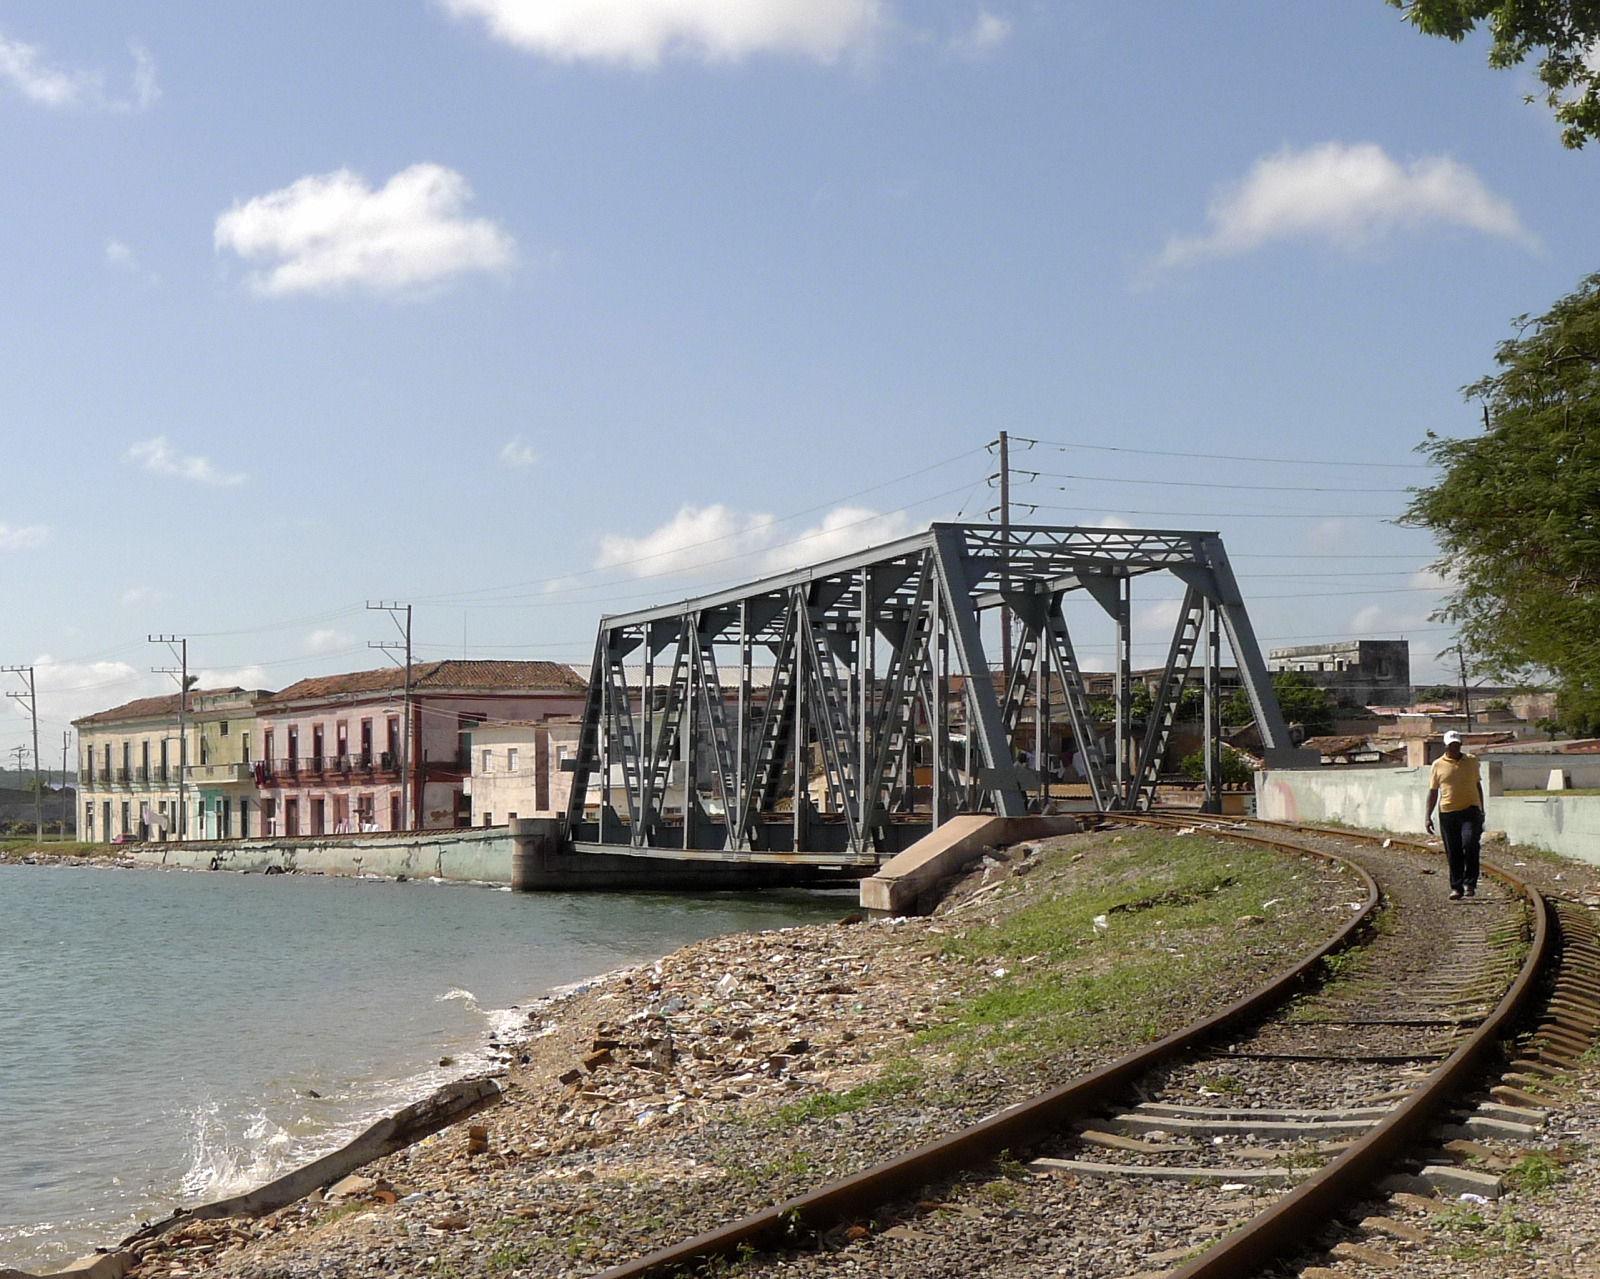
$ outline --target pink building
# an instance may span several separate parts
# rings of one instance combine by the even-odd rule
[[[549,661],[447,661],[413,664],[410,706],[410,813],[403,812],[406,701],[404,670],[389,668],[302,680],[258,704],[254,777],[260,798],[261,834],[271,836],[318,835],[372,830],[439,829],[471,825],[471,808],[463,782],[470,770],[473,730],[481,725],[511,721],[530,722],[582,714],[586,683],[567,666]]]

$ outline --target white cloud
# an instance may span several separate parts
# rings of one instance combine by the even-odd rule
[[[1398,232],[1433,226],[1462,228],[1508,239],[1532,248],[1536,243],[1510,203],[1491,192],[1472,169],[1446,156],[1423,157],[1401,165],[1377,145],[1329,142],[1298,152],[1289,149],[1257,161],[1247,176],[1221,191],[1208,209],[1208,229],[1200,235],[1171,238],[1156,261],[1158,267],[1179,267],[1204,259],[1247,253],[1277,239],[1319,240],[1343,251],[1357,251]]]
[[[356,637],[350,633],[334,628],[322,628],[311,631],[305,638],[304,643],[305,650],[312,653],[324,653],[351,646],[355,643]]]
[[[1008,40],[1014,27],[1010,20],[981,9],[972,26],[951,39],[949,45],[951,51],[963,57],[980,58],[992,52]]]
[[[40,715],[55,723],[62,723],[142,697],[154,695],[162,691],[157,677],[126,662],[102,661],[81,663],[58,660],[49,655],[41,655],[33,663]]]
[[[602,537],[596,567],[629,567],[636,576],[690,572],[718,561],[764,549],[771,542],[771,515],[739,515],[721,503],[699,508],[686,504],[665,525],[637,539],[613,534]]]
[[[12,526],[0,524],[0,551],[36,548],[44,544],[48,538],[49,528],[45,525]]]
[[[266,670],[261,665],[248,665],[239,668],[223,669],[204,669],[197,673],[194,687],[198,689],[216,689],[232,687],[251,689],[268,687]]]
[[[678,56],[713,62],[735,62],[762,52],[796,55],[829,64],[852,52],[867,52],[885,22],[884,0],[439,0],[453,16],[480,20],[495,38],[526,51],[564,62],[587,60],[641,67],[657,66],[665,57]]]
[[[49,65],[39,47],[0,35],[0,79],[8,82],[28,100],[40,105],[57,109],[85,106],[120,112],[144,110],[160,96],[153,61],[147,51],[138,45],[131,46],[134,63],[131,101],[108,96],[102,73],[95,71],[70,71]]]
[[[596,567],[627,567],[636,577],[689,573],[734,560],[754,561],[748,570],[754,573],[772,573],[841,555],[907,535],[913,527],[903,512],[883,514],[862,507],[839,507],[827,513],[820,523],[791,536],[784,535],[771,515],[757,513],[741,514],[720,503],[705,507],[685,505],[665,525],[637,539],[613,534],[603,537]],[[737,566],[726,571],[739,573]]]
[[[154,61],[146,49],[138,45],[133,45],[131,50],[135,61],[133,77],[133,86],[134,96],[132,106],[134,110],[144,110],[153,104],[162,94],[157,80]]]
[[[244,483],[247,478],[244,474],[224,472],[208,459],[201,456],[182,456],[173,449],[165,436],[158,436],[132,445],[126,454],[127,460],[137,463],[146,470],[155,474],[179,478],[190,482],[217,487],[233,487]]]
[[[762,571],[775,572],[852,553],[865,547],[889,542],[908,535],[912,530],[911,522],[904,512],[878,513],[866,508],[845,506],[828,512],[820,524],[802,531],[783,545],[774,545],[763,558]]]
[[[240,203],[216,219],[214,245],[267,268],[250,276],[252,290],[267,297],[302,293],[327,294],[354,288],[389,297],[426,290],[464,272],[507,270],[515,261],[515,241],[492,221],[464,215],[473,194],[461,174],[437,164],[418,163],[394,175],[383,187],[373,190],[362,177],[344,168],[331,174],[302,177],[287,187]]]
[[[501,464],[514,469],[526,469],[536,465],[539,456],[520,434],[506,443],[498,454]]]
[[[133,271],[138,270],[138,264],[135,256],[130,248],[120,241],[111,240],[105,245],[104,256],[107,266],[119,269]]]

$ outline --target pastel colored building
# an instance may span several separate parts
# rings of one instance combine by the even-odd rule
[[[80,839],[104,842],[120,836],[155,841],[207,837],[218,827],[240,835],[250,834],[252,783],[248,765],[256,703],[268,695],[262,690],[226,689],[190,691],[182,728],[188,751],[180,751],[179,694],[140,699],[73,721],[79,739]],[[179,785],[180,759],[189,762],[184,788]],[[180,814],[180,792],[187,811]]]
[[[301,680],[259,704],[253,780],[260,797],[262,835],[287,837],[406,829],[435,830],[473,824],[465,780],[470,772],[474,734],[483,726],[513,721],[533,723],[581,714],[587,685],[569,667],[553,662],[447,660],[413,664],[410,704],[410,757],[405,779],[407,706],[404,670],[393,667]],[[410,812],[405,811],[406,779],[409,783]]]

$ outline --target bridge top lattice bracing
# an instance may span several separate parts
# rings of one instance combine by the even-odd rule
[[[1220,537],[1212,532],[937,523],[922,534],[693,598],[601,619],[567,817],[568,837],[580,848],[727,859],[874,863],[960,811],[1016,815],[1051,804],[1050,763],[1068,759],[1097,807],[1143,807],[1150,803],[1184,688],[1196,676],[1204,686],[1208,795],[1214,795],[1220,638],[1226,636],[1269,754],[1289,747],[1287,732]],[[1131,709],[1132,581],[1153,573],[1171,574],[1185,588],[1160,687],[1141,726]],[[1062,602],[1080,590],[1109,618],[1116,636],[1110,723],[1091,705]],[[1017,640],[1007,669],[995,671],[985,645],[1003,616]]]

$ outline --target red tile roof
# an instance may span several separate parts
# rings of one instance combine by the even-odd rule
[[[466,692],[584,691],[588,685],[564,664],[545,661],[446,660],[412,664],[413,693]],[[299,680],[268,699],[269,705],[403,690],[404,670],[398,666]]]
[[[176,717],[179,709],[179,695],[174,693],[168,695],[135,700],[120,706],[72,721],[74,727],[91,727],[107,723],[143,719]],[[192,710],[192,699],[202,694],[216,694],[235,693],[245,691],[238,687],[214,689],[191,689],[190,694]]]

